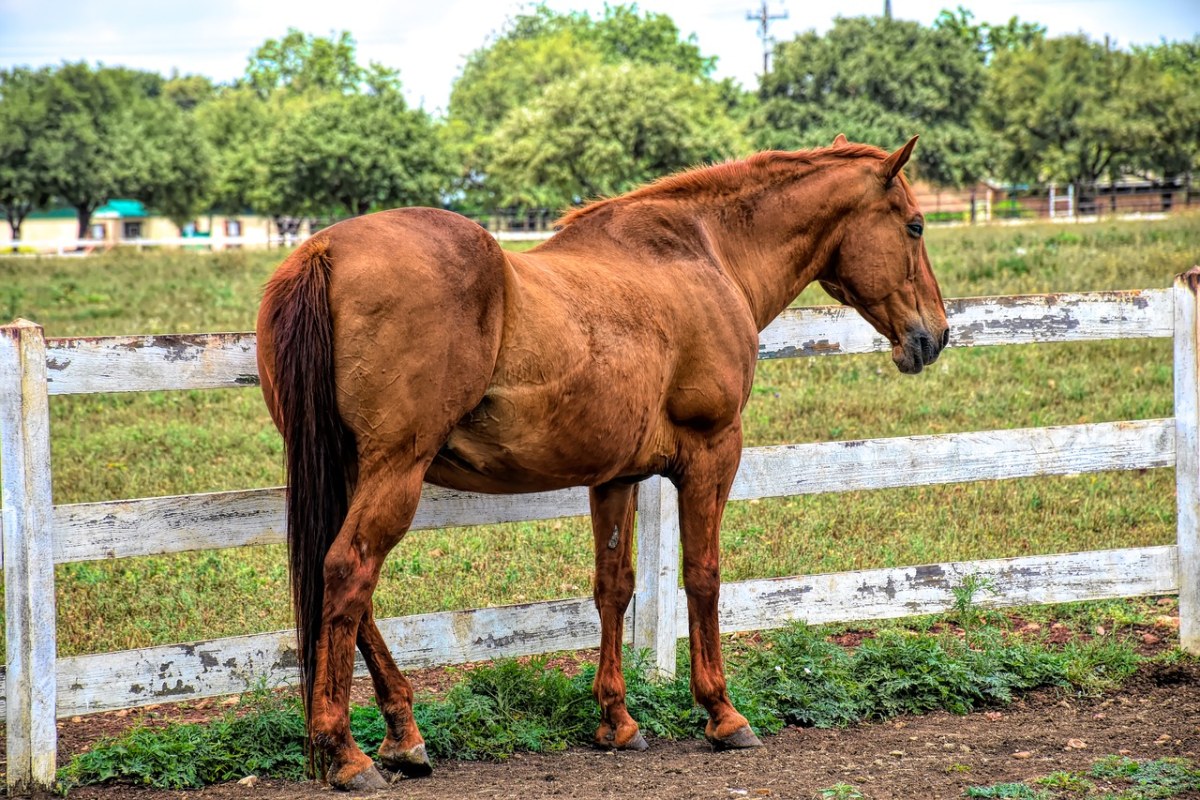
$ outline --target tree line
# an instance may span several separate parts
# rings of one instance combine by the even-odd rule
[[[253,51],[243,76],[229,83],[78,63],[38,69],[19,67],[0,72],[0,203],[15,236],[31,211],[65,205],[75,209],[82,239],[94,210],[114,197],[136,198],[182,226],[203,212],[264,214],[286,233],[302,218],[332,219],[400,205],[442,205],[476,215],[500,209],[562,208],[619,192],[674,170],[764,149],[826,146],[837,133],[889,148],[920,132],[916,170],[937,185],[962,186],[987,178],[1011,184],[1074,183],[1084,189],[1104,179],[1133,174],[1159,183],[1188,182],[1200,159],[1200,39],[1124,49],[1079,35],[1048,38],[1043,27],[1014,18],[1004,25],[979,24],[964,8],[943,12],[931,26],[883,17],[838,18],[824,35],[809,31],[775,45],[771,69],[752,90],[714,76],[715,62],[667,16],[618,4],[595,16],[536,7],[516,17],[467,59],[440,118],[406,105],[397,71],[376,63],[361,65],[350,33],[318,37],[293,29]]]

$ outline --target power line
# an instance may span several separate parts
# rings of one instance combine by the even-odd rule
[[[784,11],[776,14],[769,13],[768,0],[763,0],[758,11],[746,11],[746,19],[750,21],[757,21],[759,25],[759,36],[763,46],[763,77],[767,75],[769,68],[769,62],[771,39],[769,33],[769,25],[772,20],[788,19],[788,13]]]

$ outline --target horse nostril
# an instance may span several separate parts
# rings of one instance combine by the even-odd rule
[[[943,331],[941,338],[941,345],[940,349],[943,349],[948,346],[949,340],[949,330],[948,328]]]
[[[932,363],[936,359],[938,354],[938,350],[932,337],[922,332],[918,337],[922,362],[926,364]]]

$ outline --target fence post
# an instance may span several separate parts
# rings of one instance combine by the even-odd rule
[[[1200,358],[1197,309],[1200,292],[1200,265],[1178,276],[1174,288],[1174,403],[1176,434],[1177,535],[1181,648],[1193,654],[1200,654],[1200,372],[1197,365]]]
[[[53,553],[48,391],[45,337],[41,326],[19,319],[11,325],[0,327],[0,478],[2,484],[4,596],[7,643],[6,699],[7,707],[7,784],[10,797],[54,788],[56,737],[56,624]]]
[[[636,571],[637,585],[634,603],[633,643],[636,649],[649,649],[652,655],[654,672],[658,678],[671,679],[675,674],[675,657],[678,634],[676,620],[678,599],[680,538],[677,493],[670,481],[654,476],[640,483],[638,490],[637,526],[638,545]]]

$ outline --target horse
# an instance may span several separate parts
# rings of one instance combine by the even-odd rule
[[[917,138],[891,153],[838,137],[830,148],[766,153],[686,171],[567,213],[554,236],[526,253],[505,252],[482,226],[449,211],[427,208],[392,209],[342,221],[315,234],[283,261],[266,284],[256,326],[262,393],[286,447],[289,566],[311,771],[338,789],[378,789],[388,784],[350,734],[347,714],[356,643],[365,660],[388,731],[377,755],[385,768],[411,777],[429,775],[432,769],[412,713],[413,693],[376,626],[371,600],[383,562],[411,525],[424,482],[471,492],[518,493],[588,486],[595,552],[594,598],[603,631],[593,690],[601,712],[595,743],[609,749],[642,750],[648,745],[626,707],[621,661],[623,618],[633,592],[632,543],[638,481],[662,474],[677,487],[693,696],[709,713],[704,735],[715,749],[757,747],[761,743],[728,697],[718,631],[719,527],[742,450],[741,413],[751,392],[759,332],[815,279],[837,300],[854,308],[892,345],[892,359],[901,373],[917,373],[936,359],[950,337],[943,304],[923,241],[924,218],[902,170]]]

